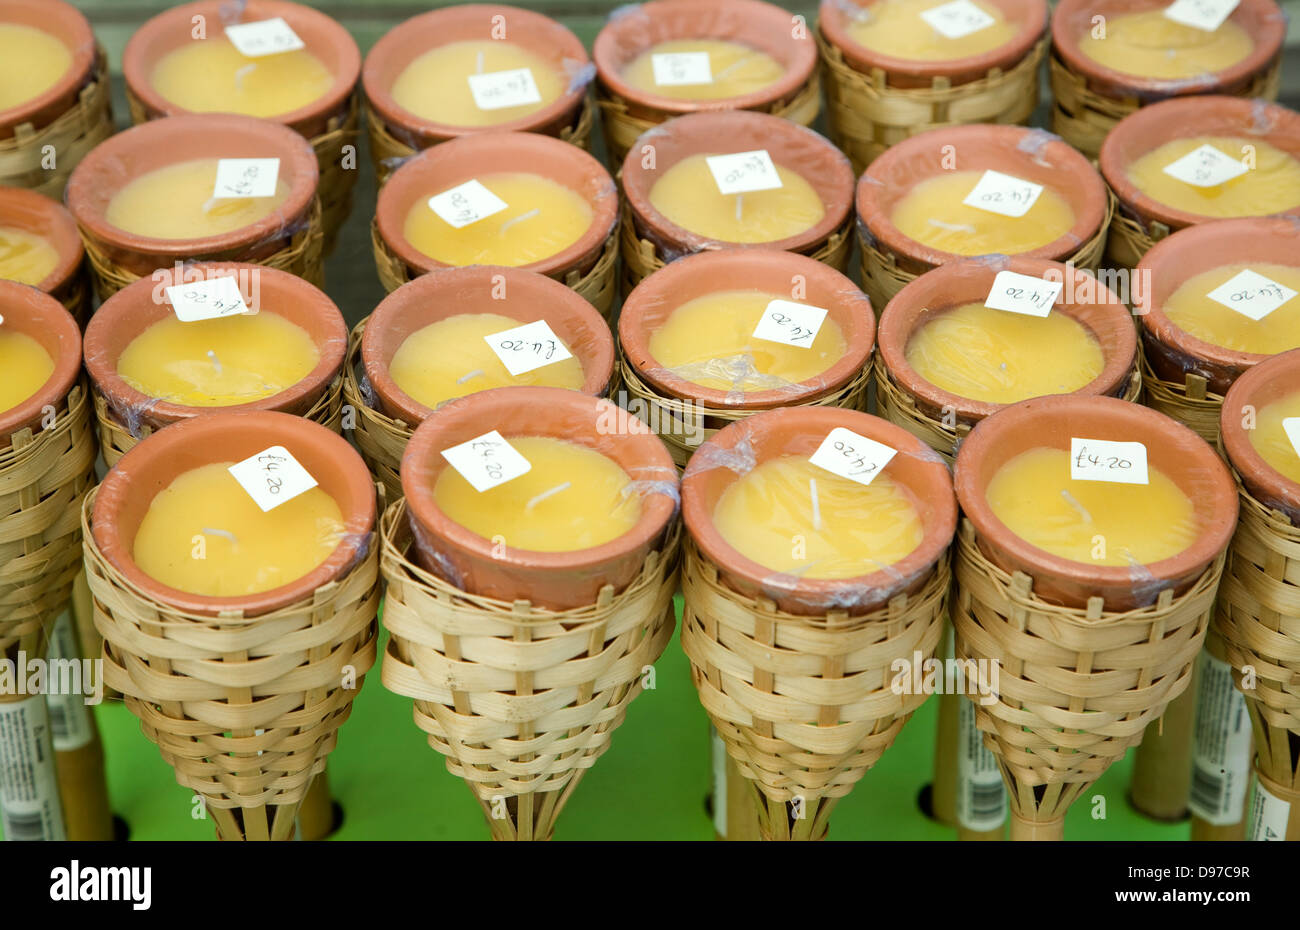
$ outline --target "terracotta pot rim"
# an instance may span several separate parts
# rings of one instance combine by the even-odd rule
[[[578,74],[570,75],[570,87],[554,101],[523,117],[485,127],[459,126],[423,119],[402,107],[393,99],[390,86],[382,85],[376,72],[379,58],[389,56],[402,31],[427,30],[435,37],[452,19],[461,20],[474,16],[481,17],[496,12],[528,20],[556,37],[565,36],[564,61],[572,59],[580,70],[591,63],[583,44],[566,26],[537,11],[507,5],[470,3],[439,8],[411,17],[388,30],[367,53],[361,69],[361,83],[368,102],[378,116],[387,124],[414,134],[427,143],[480,133],[487,129],[498,132],[524,132],[539,129],[558,120],[580,107],[586,96],[588,81],[577,82]],[[435,39],[423,51],[427,52],[443,44]]]
[[[943,138],[961,151],[963,137],[976,137],[975,146],[983,144],[979,137],[992,133],[1012,138],[1043,140],[1040,150],[1050,146],[1058,156],[1051,168],[1061,174],[1067,183],[1055,191],[1068,199],[1070,187],[1087,191],[1096,196],[1083,195],[1083,210],[1075,210],[1075,223],[1066,234],[1037,248],[1017,254],[1022,257],[1062,260],[1074,254],[1098,233],[1106,216],[1108,197],[1105,183],[1086,157],[1056,136],[1043,130],[1011,125],[974,124],[935,128],[911,137],[891,147],[871,163],[858,182],[855,199],[859,223],[890,252],[933,266],[975,257],[946,252],[925,245],[903,234],[879,201],[882,192],[892,187],[878,177],[895,164],[905,165],[916,151],[936,150],[936,140]]]
[[[428,308],[428,324],[464,311],[453,304],[442,304],[437,298],[442,291],[454,292],[468,286],[490,287],[492,278],[502,275],[510,292],[538,295],[534,319],[555,320],[562,316],[581,319],[595,331],[608,333],[608,325],[596,309],[573,290],[549,277],[529,270],[502,266],[466,266],[435,271],[412,280],[385,297],[368,318],[361,346],[362,366],[371,387],[383,404],[414,429],[436,412],[417,401],[399,387],[388,372],[389,359],[381,358],[372,334],[388,327],[389,320],[404,311],[413,303]],[[607,388],[613,376],[615,354],[612,336],[599,344],[597,355],[581,359],[585,380],[582,390],[574,393],[596,396]]]
[[[62,352],[53,354],[54,369],[49,377],[33,395],[10,409],[0,411],[0,450],[10,448],[12,434],[30,425],[40,425],[46,406],[58,408],[76,383],[81,373],[81,331],[76,321],[57,300],[38,289],[12,281],[0,279],[0,316],[4,317],[6,327],[25,331],[17,321],[34,316],[42,319],[42,327],[57,337]]]
[[[36,287],[47,293],[56,292],[80,271],[84,257],[84,250],[76,221],[62,204],[34,191],[20,188],[0,187],[0,226],[7,226],[40,235],[50,241],[58,253],[58,264]],[[49,228],[58,236],[56,241],[30,221],[33,213],[47,219]]]
[[[319,98],[301,107],[266,119],[293,128],[316,122],[344,109],[359,81],[361,65],[360,51],[351,34],[332,18],[305,4],[273,0],[253,0],[254,10],[268,14],[257,19],[283,17],[292,27],[295,22],[311,21],[326,35],[341,60],[330,89]],[[129,89],[150,111],[166,115],[207,115],[203,112],[187,110],[171,102],[153,87],[150,71],[157,60],[145,63],[142,50],[145,44],[173,30],[187,36],[192,28],[190,18],[202,9],[220,10],[228,5],[223,0],[196,0],[168,9],[150,18],[134,32],[125,46],[122,63],[123,75]],[[245,21],[247,13],[241,13],[240,21]]]
[[[0,111],[0,129],[9,129],[33,120],[65,98],[73,98],[81,87],[86,84],[96,65],[97,54],[95,37],[87,19],[78,9],[63,0],[0,0],[0,20],[5,8],[37,7],[51,19],[67,20],[81,40],[74,44],[66,42],[59,36],[49,33],[68,48],[72,61],[67,71],[50,87],[36,96],[12,108]]]
[[[722,249],[801,251],[828,238],[848,220],[852,211],[854,173],[848,158],[827,139],[813,130],[773,115],[743,110],[722,110],[678,116],[648,130],[634,143],[624,160],[620,177],[624,194],[633,215],[686,252]],[[783,239],[760,243],[737,243],[708,238],[674,224],[650,203],[650,193],[654,183],[648,183],[648,173],[641,168],[641,141],[660,135],[684,135],[695,150],[666,163],[661,159],[656,171],[656,176],[689,155],[707,151],[707,146],[698,145],[701,138],[725,138],[728,122],[765,127],[768,134],[824,146],[838,167],[832,170],[836,176],[804,177],[822,199],[825,214],[821,221],[801,233]],[[841,202],[830,202],[829,191],[842,183],[847,196]],[[735,147],[722,142],[723,151]]]
[[[936,409],[952,408],[963,423],[981,420],[1011,405],[966,398],[942,389],[922,377],[907,361],[906,349],[925,308],[939,312],[971,302],[983,302],[998,271],[1007,270],[1042,277],[1050,270],[1073,282],[1092,277],[1078,268],[1038,258],[997,256],[945,263],[909,282],[884,308],[878,330],[878,351],[890,375],[905,391]],[[1123,344],[1119,354],[1105,353],[1103,370],[1090,382],[1073,393],[1079,395],[1110,395],[1122,388],[1130,379],[1138,354],[1138,343],[1128,310],[1106,285],[1095,279],[1088,286],[1110,295],[1111,300],[1086,304],[1058,302],[1052,309],[1072,317],[1101,342],[1101,335],[1091,323],[1077,318],[1081,306],[1105,307],[1114,302],[1114,320],[1106,319],[1111,333]],[[949,283],[943,302],[919,303],[938,282]],[[984,272],[988,282],[977,288],[962,279],[973,270]],[[1061,297],[1067,297],[1075,288],[1068,283]]]
[[[818,66],[818,52],[810,36],[802,41],[790,37],[791,60],[780,78],[761,90],[732,97],[707,100],[690,100],[661,95],[629,85],[622,77],[622,69],[629,62],[616,61],[615,35],[630,28],[626,24],[632,15],[652,17],[667,12],[679,12],[688,8],[692,14],[705,14],[730,8],[738,12],[745,9],[747,21],[756,25],[779,27],[781,32],[790,33],[790,13],[762,0],[694,0],[689,4],[674,3],[667,0],[650,0],[637,6],[623,17],[610,17],[602,27],[593,43],[592,55],[600,81],[616,96],[636,105],[672,116],[722,110],[751,110],[765,108],[790,97],[811,80]],[[732,40],[732,36],[702,33],[696,37]],[[652,47],[652,41],[642,51]]]
[[[275,239],[287,234],[294,224],[309,212],[318,192],[319,170],[315,154],[310,144],[293,130],[274,122],[232,114],[207,114],[167,117],[134,126],[107,139],[88,154],[71,173],[66,196],[68,206],[87,237],[131,252],[182,259],[214,254]],[[284,203],[262,219],[230,232],[190,239],[162,239],[132,234],[113,225],[106,220],[107,199],[102,207],[96,203],[99,180],[93,176],[98,165],[134,149],[166,144],[166,140],[152,137],[178,132],[195,135],[203,131],[236,133],[265,142],[269,150],[266,157],[281,158],[280,176],[290,178],[290,191]],[[197,159],[181,158],[172,163]]]
[[[92,511],[92,534],[102,556],[134,586],[150,598],[187,613],[212,616],[222,611],[242,611],[249,618],[267,614],[306,600],[319,587],[347,573],[362,558],[371,544],[377,517],[373,480],[358,454],[341,436],[310,420],[278,412],[261,410],[232,412],[198,417],[176,423],[149,436],[127,451],[100,484]],[[306,575],[284,585],[254,594],[228,598],[187,593],[158,582],[138,567],[114,521],[125,497],[132,491],[128,483],[131,469],[151,456],[161,457],[169,450],[232,430],[260,430],[267,438],[267,445],[292,446],[293,439],[334,450],[333,461],[339,480],[362,505],[356,512],[344,514],[345,536],[328,558]],[[219,451],[211,461],[224,461]]]
[[[1066,19],[1079,15],[1089,16],[1100,13],[1108,6],[1118,7],[1125,12],[1144,12],[1143,7],[1154,9],[1165,4],[1158,0],[1135,4],[1130,0],[1112,0],[1100,3],[1095,0],[1061,0],[1051,19],[1052,48],[1070,70],[1088,79],[1101,81],[1121,92],[1141,98],[1205,93],[1207,89],[1233,86],[1265,68],[1281,51],[1286,33],[1286,23],[1279,8],[1270,0],[1246,0],[1228,17],[1244,27],[1254,42],[1251,52],[1244,60],[1219,71],[1208,73],[1203,78],[1157,79],[1121,72],[1105,66],[1083,54],[1079,46],[1080,32],[1068,28],[1077,24],[1073,19],[1067,24]],[[1266,28],[1255,31],[1242,21],[1252,13],[1251,25],[1263,20]]]
[[[973,75],[982,75],[994,68],[1008,69],[1026,57],[1048,30],[1048,5],[1042,0],[1029,0],[1028,4],[1037,15],[1026,17],[1015,37],[1003,45],[984,53],[940,61],[921,61],[896,57],[873,51],[855,41],[848,32],[844,5],[851,4],[863,9],[877,0],[864,3],[853,0],[820,0],[818,25],[826,39],[843,53],[846,62],[858,72],[869,73],[874,68],[880,68],[888,74],[901,75],[911,78],[945,77],[955,79]],[[1006,2],[989,1],[1005,13]]]
[[[186,406],[154,398],[132,387],[117,371],[118,354],[108,350],[108,332],[123,327],[123,317],[142,304],[159,308],[156,323],[168,317],[153,297],[154,292],[175,280],[173,269],[161,269],[153,276],[137,280],[108,298],[90,319],[84,335],[84,366],[95,386],[118,416],[128,410],[158,423],[172,423],[201,416],[248,411],[276,411],[296,409],[314,395],[321,394],[342,369],[348,340],[347,326],[336,304],[323,292],[297,275],[259,265],[233,262],[197,262],[186,265],[184,270],[202,272],[205,279],[243,274],[258,274],[264,302],[279,304],[291,301],[312,308],[334,332],[330,337],[316,342],[320,357],[315,367],[300,381],[275,394],[248,403],[215,407]],[[280,316],[273,307],[259,311]]]
[[[1286,382],[1300,390],[1300,349],[1294,349],[1268,358],[1241,375],[1229,390],[1223,404],[1220,417],[1222,444],[1228,459],[1251,494],[1267,506],[1284,510],[1294,524],[1300,526],[1300,485],[1285,476],[1266,461],[1251,442],[1244,427],[1239,413],[1248,403],[1260,408],[1254,396]]]
[[[869,365],[874,344],[875,315],[869,300],[847,276],[808,256],[772,249],[731,249],[690,254],[669,264],[641,281],[626,298],[620,315],[617,334],[624,356],[642,379],[667,396],[688,399],[710,407],[734,410],[762,410],[777,406],[806,403],[841,389]],[[835,301],[848,313],[863,311],[870,325],[845,335],[852,337],[845,355],[816,377],[800,382],[804,391],[770,390],[747,392],[738,403],[728,391],[705,387],[670,373],[655,361],[649,349],[650,335],[642,319],[646,311],[674,299],[674,293],[693,282],[711,279],[717,270],[735,267],[784,267],[813,283],[834,291]]]
[[[620,205],[616,185],[602,164],[581,148],[555,138],[535,133],[485,131],[452,139],[418,153],[396,170],[379,190],[375,221],[383,241],[406,265],[423,273],[458,267],[435,260],[412,246],[405,236],[404,227],[407,212],[417,199],[429,197],[475,176],[472,171],[463,179],[459,170],[448,172],[460,179],[427,187],[427,191],[411,196],[412,189],[420,187],[428,177],[436,178],[439,168],[457,158],[487,157],[494,152],[506,151],[519,158],[518,172],[538,174],[553,181],[545,172],[548,159],[570,159],[581,166],[593,185],[603,179],[607,193],[602,196],[591,196],[589,192],[576,190],[594,211],[591,225],[576,242],[547,258],[518,267],[546,275],[556,275],[579,266],[602,249],[617,227]]]

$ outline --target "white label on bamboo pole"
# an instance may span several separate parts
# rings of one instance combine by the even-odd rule
[[[869,485],[897,453],[895,449],[842,427],[833,428],[809,460],[814,465],[863,485]]]
[[[79,692],[51,689],[47,695],[53,745],[56,752],[71,752],[86,746],[93,739],[93,729],[85,689],[90,686],[79,673],[76,677],[83,690]],[[65,610],[58,618],[52,628],[47,656],[48,667],[51,671],[50,682],[54,681],[54,670],[62,668],[83,667],[80,650],[77,643],[70,611]],[[67,681],[69,676],[60,676],[59,680]]]
[[[727,808],[728,804],[727,787],[727,773],[726,768],[727,754],[724,742],[714,727],[710,726],[710,736],[713,784],[712,814],[715,830],[720,837],[727,839]]]
[[[827,309],[780,299],[770,301],[751,336],[756,338],[797,347],[811,347],[828,313]]]
[[[1193,768],[1189,800],[1189,807],[1193,814],[1212,825],[1224,826],[1239,823],[1244,815],[1244,805],[1250,778],[1252,732],[1244,696],[1234,685],[1231,666],[1207,653],[1202,653],[1200,674],[1197,680]]]
[[[1163,10],[1165,17],[1176,22],[1208,32],[1214,32],[1223,24],[1239,4],[1241,0],[1176,0]]]
[[[973,832],[986,832],[999,829],[1005,821],[1007,812],[1007,797],[1002,777],[993,754],[986,746],[976,724],[976,715],[973,701],[963,695],[959,695],[957,816],[962,827]]]
[[[42,694],[21,701],[0,703],[0,824],[6,841],[64,841],[66,837],[57,782],[46,702]]]
[[[476,106],[481,110],[488,111],[541,103],[542,97],[530,69],[523,68],[482,74],[471,74],[467,77]]]
[[[1249,168],[1241,161],[1208,144],[1204,144],[1186,155],[1163,167],[1164,173],[1193,186],[1209,188],[1223,184],[1247,172]]]
[[[1032,207],[1044,190],[1042,185],[993,170],[986,170],[970,193],[963,200],[963,204],[1013,218],[1023,217]]]
[[[226,158],[218,161],[213,198],[253,198],[273,196],[276,192],[280,162],[280,158]]]
[[[250,23],[239,24],[225,27],[225,33],[227,37],[240,53],[247,57],[260,57],[303,49],[305,44],[288,23],[281,16],[269,19]]]
[[[490,490],[530,471],[531,463],[502,437],[497,430],[492,431],[440,452],[446,461],[480,493]]]
[[[1034,276],[1008,271],[999,271],[995,278],[993,285],[984,303],[987,308],[1046,318],[1063,290],[1063,281],[1050,281]]]
[[[1300,456],[1300,417],[1283,418],[1283,427],[1286,434],[1298,456]]]
[[[950,39],[958,39],[984,29],[994,24],[996,20],[969,0],[954,0],[948,3],[922,11],[920,15],[924,21],[943,36]]]
[[[248,493],[263,512],[267,512],[317,486],[317,482],[284,446],[272,446],[228,468],[230,473]]]
[[[722,195],[739,194],[781,188],[783,184],[768,151],[764,149],[746,152],[706,157],[706,162]]]
[[[182,322],[193,322],[251,313],[250,309],[245,302],[236,280],[232,275],[166,287],[164,291],[178,320]]]
[[[545,320],[539,320],[483,337],[512,376],[517,376],[573,357]]]
[[[1081,438],[1071,438],[1071,480],[1096,481],[1131,484],[1149,484],[1146,446],[1139,442],[1123,442]]]
[[[453,227],[459,229],[477,222],[487,217],[506,209],[508,204],[483,185],[476,178],[442,192],[429,198],[428,205],[436,214]]]
[[[1219,287],[1209,292],[1207,297],[1253,320],[1259,321],[1298,295],[1298,292],[1247,268]]]
[[[1248,820],[1248,832],[1247,839],[1253,841],[1282,841],[1286,839],[1291,810],[1291,803],[1275,795],[1255,776],[1255,791],[1251,810]]]
[[[652,55],[652,66],[656,86],[688,86],[712,84],[713,79],[709,52],[680,52],[678,53],[661,53]]]

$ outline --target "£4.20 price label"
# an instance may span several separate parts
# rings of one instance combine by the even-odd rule
[[[527,324],[483,337],[513,377],[573,357],[564,344],[556,335],[545,320],[538,320]]]
[[[995,23],[994,19],[969,0],[954,0],[951,2],[925,10],[920,13],[921,18],[937,32],[949,39],[958,39],[991,26]]]
[[[182,322],[192,322],[250,313],[250,309],[245,302],[235,277],[227,276],[168,287],[164,290],[177,318]]]
[[[713,80],[709,52],[681,52],[679,53],[662,53],[652,55],[652,66],[656,86],[687,86],[711,84]]]
[[[234,25],[225,27],[226,36],[241,54],[247,57],[260,57],[298,50],[305,48],[305,44],[292,28],[283,18],[277,17],[261,21]]]
[[[1033,182],[992,170],[986,170],[976,185],[962,202],[967,205],[1013,218],[1023,217],[1032,207],[1044,190],[1043,186]]]
[[[999,271],[984,305],[989,308],[1039,317],[1047,317],[1063,289],[1063,283],[1008,271]]]
[[[754,151],[706,157],[706,162],[722,195],[740,194],[778,188],[784,186],[767,149]]]
[[[263,512],[267,512],[317,486],[317,482],[285,447],[276,445],[268,448],[228,468],[230,473],[248,493]]]
[[[507,208],[508,204],[493,193],[476,178],[430,197],[428,204],[435,213],[450,225],[458,229],[470,225]]]
[[[754,338],[800,347],[811,347],[828,313],[827,309],[775,298],[769,303],[752,334]]]
[[[1241,0],[1175,0],[1162,11],[1165,17],[1176,22],[1208,32],[1214,32],[1223,24],[1239,4]]]
[[[1204,144],[1186,155],[1165,166],[1163,172],[1179,180],[1197,187],[1212,187],[1220,185],[1246,173],[1249,169],[1244,162],[1225,153],[1212,145]]]
[[[242,158],[238,159],[219,159],[213,193],[213,198],[251,198],[270,197],[276,193],[280,158]]]
[[[477,491],[482,493],[527,473],[532,466],[496,429],[475,438],[441,451],[442,456]]]
[[[896,454],[897,450],[842,427],[837,427],[830,432],[810,459],[811,463],[821,468],[864,485],[869,485]]]
[[[1260,320],[1297,296],[1298,292],[1249,269],[1245,269],[1219,287],[1209,292],[1207,297],[1253,320]]]
[[[1097,481],[1131,484],[1149,484],[1148,474],[1147,449],[1143,443],[1081,438],[1071,439],[1070,476],[1072,480]]]
[[[489,111],[533,104],[542,102],[541,95],[530,69],[523,68],[482,74],[467,75],[475,105],[481,110]]]

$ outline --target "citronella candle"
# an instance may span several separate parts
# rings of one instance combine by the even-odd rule
[[[1263,360],[1238,378],[1225,397],[1220,419],[1222,446],[1247,493],[1266,508],[1284,514],[1295,526],[1300,526],[1300,350],[1293,350]]]
[[[16,108],[45,93],[55,86],[73,65],[73,56],[68,47],[57,37],[36,27],[17,22],[0,21],[0,111]]]
[[[569,77],[561,73],[553,61],[509,41],[467,40],[453,42],[427,51],[405,66],[392,84],[391,95],[397,104],[421,119],[456,127],[486,127],[519,120],[531,115],[559,98],[566,89]],[[488,91],[486,78],[496,81],[499,74],[515,73],[516,86],[501,78],[504,91]]]
[[[1291,481],[1300,484],[1300,391],[1267,404],[1258,411],[1258,420],[1255,428],[1248,433],[1252,445],[1267,464]]]
[[[780,78],[785,70],[779,61],[764,52],[740,42],[717,39],[676,39],[656,43],[633,59],[623,68],[622,77],[631,86],[662,96],[686,100],[714,100],[749,95],[763,90]]]
[[[1230,264],[1192,275],[1167,297],[1163,304],[1164,313],[1173,324],[1197,339],[1239,352],[1268,355],[1300,347],[1300,283],[1300,267],[1258,262]],[[1258,319],[1233,306],[1234,302],[1245,310],[1247,303],[1264,300],[1278,305]]]
[[[18,228],[0,225],[0,278],[34,286],[39,285],[54,272],[60,261],[59,253],[48,239],[32,232]]]
[[[39,288],[60,300],[79,321],[90,309],[83,266],[84,252],[80,235],[75,221],[63,205],[34,191],[0,187],[0,279],[11,280]]]
[[[1097,64],[1121,73],[1162,80],[1198,78],[1224,70],[1248,58],[1255,44],[1250,34],[1238,23],[1228,19],[1212,31],[1170,19],[1163,9],[1153,9],[1106,18],[1104,30],[1089,30],[1079,38],[1079,49]]]
[[[0,385],[0,411],[10,410],[31,397],[47,382],[54,371],[54,362],[49,353],[36,339],[26,333],[8,328],[0,322],[0,368],[7,374]]]
[[[0,370],[5,374],[0,380],[0,451],[10,448],[12,433],[28,428],[39,434],[50,406],[58,409],[79,375],[81,350],[81,334],[77,323],[57,301],[36,289],[10,281],[0,280]]]
[[[1300,206],[1300,159],[1268,142],[1245,135],[1233,136],[1214,135],[1183,138],[1165,142],[1133,161],[1127,171],[1128,180],[1142,193],[1159,202],[1186,212],[1213,218],[1225,218],[1266,215],[1290,210]]]
[[[168,103],[179,109],[192,112],[231,112],[263,118],[272,118],[303,109],[321,99],[334,85],[334,76],[324,62],[309,50],[303,48],[257,57],[246,56],[223,34],[180,46],[162,56],[152,68],[150,83]]]
[[[288,196],[289,186],[284,179],[277,178],[274,194],[262,197],[214,197],[219,159],[207,158],[179,162],[147,172],[130,181],[112,196],[108,204],[105,217],[108,222],[124,232],[149,238],[168,239],[197,239],[228,233],[251,225],[265,218],[282,205]]]
[[[989,53],[1014,40],[1022,29],[1020,23],[1011,20],[996,3],[972,2],[955,7],[947,0],[877,0],[848,15],[846,33],[852,40],[872,52],[911,61],[949,61]]]

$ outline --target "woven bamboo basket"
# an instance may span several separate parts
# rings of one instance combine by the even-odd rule
[[[1013,839],[1060,839],[1066,811],[1108,767],[1141,741],[1145,730],[1191,683],[1194,661],[1203,644],[1224,564],[1221,554],[1185,594],[1177,598],[1167,587],[1152,606],[1122,612],[1106,611],[1101,598],[1093,598],[1085,609],[1050,604],[1033,593],[1033,579],[1020,571],[1010,575],[989,561],[979,549],[973,525],[965,519],[958,535],[953,599],[950,607],[956,633],[956,658],[1000,663],[998,702],[988,706],[976,702],[977,725],[997,759],[1010,794]]]
[[[342,392],[343,405],[349,411],[352,433],[352,439],[375,479],[384,486],[388,499],[395,501],[403,497],[400,475],[401,458],[417,424],[409,425],[403,421],[389,417],[375,408],[371,388],[357,374],[360,361],[361,342],[367,320],[362,320],[352,331],[349,338],[349,349],[344,365]]]
[[[1167,225],[1159,221],[1152,221],[1148,224],[1138,219],[1121,206],[1116,211],[1111,221],[1105,256],[1109,267],[1134,269],[1146,253],[1158,242],[1169,236],[1171,231]]]
[[[17,127],[12,138],[0,139],[0,185],[31,189],[61,202],[68,177],[85,154],[114,132],[111,104],[111,90],[107,56],[102,48],[97,47],[95,69],[89,81],[81,91],[76,105],[40,130],[27,123]],[[44,166],[53,152],[55,167],[47,170]]]
[[[678,531],[647,560],[640,576],[620,595],[606,585],[595,604],[567,611],[542,610],[524,601],[509,603],[469,594],[426,572],[405,557],[412,538],[404,500],[390,506],[382,518],[382,569],[387,585],[384,622],[390,633],[381,679],[391,691],[414,699],[415,724],[428,735],[430,745],[445,756],[448,770],[467,782],[483,809],[494,840],[538,840],[551,838],[557,818],[584,773],[607,748],[632,699],[642,691],[643,677],[663,653],[675,627],[672,598],[677,586]]]
[[[104,681],[120,692],[148,738],[157,744],[165,760],[174,767],[177,782],[203,798],[221,840],[285,840],[293,838],[297,810],[314,777],[322,772],[365,674],[374,665],[378,639],[377,616],[380,593],[376,547],[340,579],[318,588],[310,598],[263,616],[245,617],[236,612],[213,617],[181,612],[140,592],[102,556],[90,531],[94,491],[87,496],[81,514],[88,582],[93,596],[96,627],[104,638]]]
[[[927,694],[896,694],[891,686],[894,660],[934,656],[941,637],[945,601],[950,579],[946,554],[915,595],[899,595],[879,610],[855,617],[841,611],[813,617],[782,613],[769,601],[745,597],[722,584],[717,569],[688,541],[684,563],[682,641],[702,703],[752,791],[764,840],[824,839],[832,809],[894,741],[909,716],[924,702]]]
[[[1186,425],[1212,445],[1217,446],[1220,431],[1219,420],[1224,397],[1208,390],[1206,379],[1194,373],[1187,373],[1184,384],[1177,384],[1159,379],[1152,370],[1144,354],[1142,367],[1145,390],[1144,404]]]
[[[1048,44],[1046,39],[1038,42],[1028,56],[1008,70],[994,68],[978,81],[953,85],[948,77],[936,77],[929,88],[891,88],[888,74],[879,68],[868,74],[855,70],[845,59],[841,50],[825,39],[820,29],[815,30],[826,87],[829,136],[850,159],[859,175],[887,148],[915,134],[943,126],[971,123],[1027,124],[1038,104],[1040,66]]]

